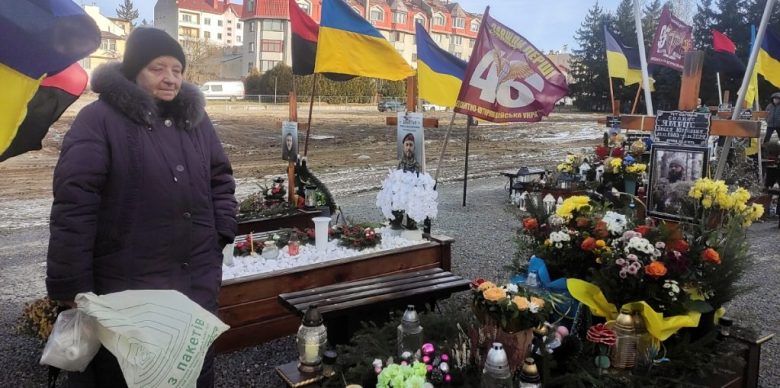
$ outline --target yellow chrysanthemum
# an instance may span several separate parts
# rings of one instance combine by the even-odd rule
[[[702,200],[702,206],[707,209],[711,207],[712,207],[713,202],[711,198],[708,196],[703,199]]]

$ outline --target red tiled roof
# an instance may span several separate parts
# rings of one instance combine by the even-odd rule
[[[216,14],[221,15],[228,11],[228,7],[233,10],[239,18],[242,17],[243,11],[243,6],[240,4],[234,4],[229,1],[213,0],[177,0],[177,4],[180,9]],[[212,7],[211,3],[215,3],[216,5]]]
[[[289,19],[288,0],[255,0],[255,6],[254,10],[248,9],[249,2],[248,0],[244,0],[242,18],[246,19],[253,18],[266,18]]]

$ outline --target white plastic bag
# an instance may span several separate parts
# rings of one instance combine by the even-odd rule
[[[95,319],[74,308],[62,312],[58,316],[43,352],[40,364],[53,366],[71,372],[83,372],[99,350],[101,344],[99,339]]]
[[[101,342],[118,360],[128,387],[195,387],[207,351],[215,339],[229,328],[215,316],[181,293],[173,290],[130,290],[98,296],[93,293],[79,293],[75,299],[80,309],[97,320],[98,336]]]

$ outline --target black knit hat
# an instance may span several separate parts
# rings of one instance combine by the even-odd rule
[[[139,72],[154,59],[163,56],[170,56],[178,59],[182,65],[182,71],[186,66],[186,59],[181,45],[165,31],[159,29],[148,27],[141,27],[133,30],[127,40],[121,70],[125,77],[131,80],[135,80]]]

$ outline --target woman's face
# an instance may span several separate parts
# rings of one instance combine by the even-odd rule
[[[167,101],[172,101],[178,94],[181,88],[183,67],[179,60],[170,56],[161,56],[153,60],[139,72],[136,78],[136,84],[142,89],[158,100]]]
[[[293,146],[293,141],[292,136],[288,134],[286,137],[286,143],[287,149],[288,151],[292,150]]]

